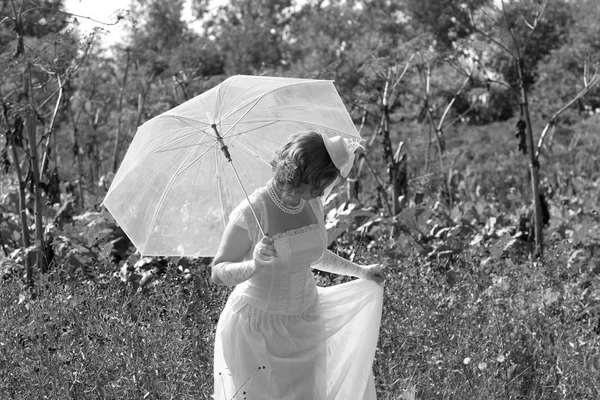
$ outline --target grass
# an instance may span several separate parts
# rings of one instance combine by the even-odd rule
[[[0,398],[15,399],[142,399],[177,399],[208,398],[212,390],[212,354],[213,328],[225,295],[220,288],[207,287],[199,278],[190,283],[184,283],[176,276],[165,276],[169,284],[158,284],[143,293],[132,293],[131,285],[111,276],[99,280],[69,285],[51,275],[47,278],[39,276],[34,299],[22,297],[25,292],[17,280],[6,282],[0,295],[0,374]]]
[[[419,265],[417,258],[390,266],[379,345],[374,367],[380,399],[400,399],[415,387],[417,399],[597,399],[600,395],[600,330],[597,314],[582,312],[584,299],[599,305],[600,280],[585,261],[568,264],[566,254],[552,253],[553,263],[545,265],[504,260],[493,265],[482,266],[478,259],[459,259],[454,267],[459,273],[451,280],[435,264]],[[0,299],[0,397],[10,399],[209,399],[212,388],[212,346],[215,324],[227,293],[226,289],[207,285],[205,267],[198,266],[191,281],[185,281],[174,271],[168,272],[162,281],[144,291],[132,292],[132,285],[112,276],[73,285],[66,284],[55,276],[39,277],[34,299],[28,297],[16,278],[3,283]]]

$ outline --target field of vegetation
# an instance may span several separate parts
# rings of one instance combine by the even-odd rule
[[[594,129],[600,122],[596,117],[574,128],[584,131],[579,144],[569,151],[561,144],[547,160],[549,219],[544,257],[531,258],[529,232],[524,222],[528,207],[521,203],[525,165],[513,147],[510,124],[455,131],[465,141],[450,150],[459,154],[469,154],[456,159],[453,209],[440,202],[440,193],[419,178],[413,181],[414,192],[425,194],[417,205],[412,195],[402,213],[394,218],[379,216],[372,200],[345,202],[335,197],[328,203],[330,232],[338,237],[331,247],[358,262],[381,262],[387,266],[384,312],[374,369],[380,399],[597,399],[600,394],[600,234],[597,202],[600,195],[599,165],[600,141]],[[115,264],[113,243],[103,239],[115,226],[105,211],[86,211],[56,229],[58,263],[45,275],[36,275],[33,291],[23,287],[22,268],[6,260],[2,261],[0,301],[0,398],[97,399],[209,399],[212,389],[212,346],[215,324],[229,290],[209,283],[208,260],[139,260],[134,254]],[[323,274],[318,277],[322,285],[340,283],[340,278]],[[81,265],[67,261],[74,253],[87,261]]]
[[[331,250],[360,263],[383,263],[387,271],[382,325],[373,367],[379,400],[487,399],[518,400],[596,400],[600,398],[600,125],[599,4],[596,0],[511,1],[453,0],[344,1],[232,0],[212,10],[204,0],[190,0],[197,30],[182,19],[185,0],[132,0],[130,11],[117,13],[115,22],[129,26],[124,43],[102,44],[102,29],[86,35],[78,31],[78,16],[67,13],[62,0],[0,0],[0,365],[0,399],[210,399],[213,391],[212,358],[215,325],[230,289],[210,283],[210,258],[142,258],[101,203],[138,125],[237,74],[268,75],[332,80],[366,142],[350,178],[326,198],[326,220]],[[315,271],[320,285],[336,285],[349,279]]]

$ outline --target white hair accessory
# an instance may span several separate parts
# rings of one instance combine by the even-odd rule
[[[355,152],[359,147],[363,149],[358,140],[353,140],[340,136],[328,137],[327,135],[323,135],[324,144],[334,164],[340,171],[340,175],[345,178],[347,177],[352,167],[355,157]]]

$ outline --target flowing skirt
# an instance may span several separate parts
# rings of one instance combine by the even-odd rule
[[[246,303],[242,294],[235,291],[231,294],[221,315],[216,331],[214,361],[214,400],[376,400],[372,368],[381,319],[383,288],[373,282],[364,280],[355,280],[350,282],[330,287],[318,287],[318,294],[312,307],[300,315],[290,316],[265,313]]]

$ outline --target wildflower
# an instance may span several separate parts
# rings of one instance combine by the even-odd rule
[[[482,371],[486,369],[487,368],[487,364],[484,362],[480,362],[478,365],[479,370]]]
[[[463,361],[464,364],[467,365],[471,363],[471,359],[470,357],[466,357]]]
[[[501,363],[505,361],[505,356],[501,354],[501,355],[498,356],[496,360],[497,360],[497,362]]]

